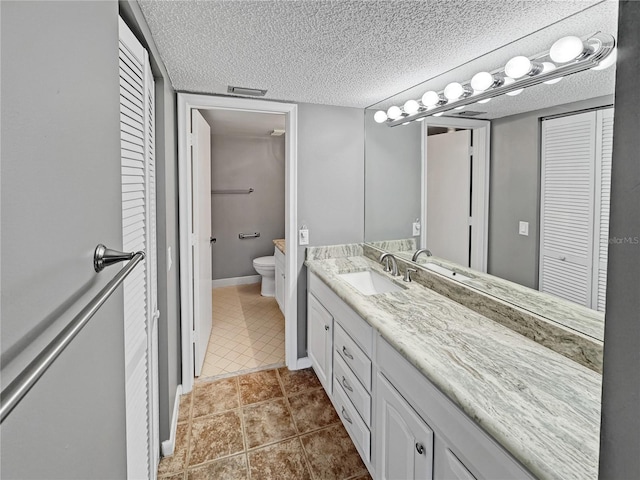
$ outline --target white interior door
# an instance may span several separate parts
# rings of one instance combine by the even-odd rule
[[[194,305],[194,343],[193,347],[195,376],[200,376],[212,327],[212,292],[211,286],[212,278],[211,245],[211,142],[210,127],[198,110],[193,109],[192,114],[192,156],[193,190],[192,204],[193,218],[193,239]]]
[[[462,130],[455,132],[428,136],[427,141],[426,176],[426,246],[434,255],[447,259],[464,266],[470,266],[470,148],[471,130]]]

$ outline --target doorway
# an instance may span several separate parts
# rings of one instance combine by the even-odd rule
[[[284,232],[285,242],[293,246],[296,242],[297,192],[297,105],[242,98],[220,97],[192,94],[178,94],[179,172],[180,246],[182,365],[182,386],[185,393],[192,390],[195,371],[195,341],[203,341],[198,336],[199,320],[196,315],[198,302],[206,300],[202,298],[204,289],[199,288],[196,274],[196,265],[201,258],[196,244],[198,240],[195,235],[199,221],[194,211],[192,203],[197,176],[194,167],[190,135],[192,131],[192,114],[193,110],[206,111],[210,110],[233,113],[246,112],[279,114],[285,117],[285,219]],[[297,348],[297,248],[287,248],[284,271],[285,279],[285,307],[284,311],[285,325],[285,363],[292,371],[306,365],[298,365]],[[211,294],[211,278],[207,289]]]
[[[285,358],[284,302],[277,300],[276,284],[282,277],[280,269],[276,269],[276,244],[285,239],[285,148],[286,134],[284,114],[264,113],[212,109],[199,111],[210,128],[207,145],[210,149],[210,223],[211,278],[212,296],[211,332],[199,378],[207,378],[225,376],[268,368],[283,367]],[[196,364],[196,376],[200,365]]]
[[[433,254],[485,273],[487,268],[490,138],[490,121],[460,118],[428,117],[423,123],[422,214],[421,248],[433,249]],[[447,231],[445,238],[438,234]]]

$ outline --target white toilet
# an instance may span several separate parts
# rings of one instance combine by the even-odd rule
[[[260,257],[253,260],[253,266],[257,273],[258,273],[262,276],[261,287],[261,295],[268,297],[275,297],[275,256],[263,256],[265,257]]]

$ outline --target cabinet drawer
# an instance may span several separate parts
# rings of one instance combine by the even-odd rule
[[[367,391],[371,392],[371,361],[350,336],[345,331],[338,322],[335,322],[334,341],[335,349],[360,381]]]
[[[338,413],[341,418],[344,425],[363,459],[369,464],[371,460],[371,435],[369,430],[358,414],[355,410],[352,404],[346,395],[341,385],[340,385],[334,377],[334,395],[333,399]]]
[[[334,373],[335,381],[343,386],[344,392],[351,401],[366,425],[370,427],[371,423],[371,396],[351,371],[339,355],[334,355]]]

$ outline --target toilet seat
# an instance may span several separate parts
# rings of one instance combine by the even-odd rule
[[[266,256],[262,257],[259,257],[253,260],[253,264],[256,266],[266,268],[272,267],[275,268],[275,257],[273,256]]]

